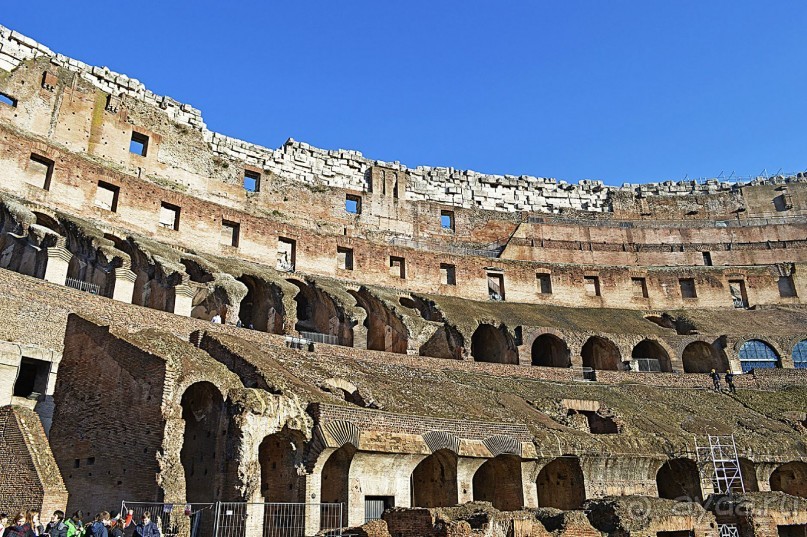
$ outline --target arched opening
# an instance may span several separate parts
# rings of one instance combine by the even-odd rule
[[[746,458],[739,458],[740,473],[741,473],[743,484],[746,492],[758,492],[759,490],[758,482],[755,469],[753,462]],[[740,493],[739,487],[737,487],[736,493]]]
[[[49,229],[62,236],[66,235],[66,232],[63,226],[53,217],[37,211],[33,211],[33,213],[36,217],[36,225],[42,226]]]
[[[725,372],[729,367],[727,358],[724,353],[708,343],[703,341],[696,341],[687,345],[684,350],[682,356],[684,371],[688,373],[708,373],[713,369],[719,372]]]
[[[738,353],[743,373],[748,372],[754,369],[768,369],[781,367],[779,356],[777,354],[770,345],[760,340],[751,339],[745,342],[741,347]]]
[[[284,428],[280,432],[267,436],[259,446],[259,458],[261,470],[261,494],[266,502],[287,502],[296,503],[304,501],[303,494],[304,492],[298,470],[302,463],[303,455],[304,436],[300,431]]]
[[[314,340],[347,346],[353,346],[353,322],[346,316],[344,307],[338,304],[334,298],[314,282],[305,282],[289,278],[288,282],[294,284],[299,290],[295,296],[297,321],[294,328],[304,336],[315,338],[323,334],[323,338]]]
[[[799,369],[807,369],[807,340],[802,340],[795,345],[792,352],[792,357],[794,364],[794,368]]]
[[[696,463],[690,459],[680,458],[665,462],[656,474],[656,481],[660,498],[688,501],[701,502],[702,496],[699,473]]]
[[[248,275],[242,275],[236,279],[247,287],[247,293],[241,301],[239,309],[239,319],[243,327],[276,334],[283,334],[283,308],[278,289],[275,285],[258,278]]]
[[[343,503],[341,526],[347,526],[347,511],[349,491],[349,470],[356,448],[351,444],[345,444],[331,454],[323,467],[321,474],[321,502],[326,503]],[[321,520],[321,528],[334,527],[333,521]]]
[[[780,466],[771,474],[770,481],[770,487],[772,491],[781,491],[787,494],[807,498],[807,463],[799,461],[793,461]]]
[[[180,458],[185,474],[186,502],[212,502],[222,497],[222,480],[225,475],[225,442],[227,431],[226,415],[223,398],[216,386],[209,382],[198,382],[187,388],[181,399],[182,415],[185,425]]]
[[[503,454],[487,461],[477,470],[473,478],[473,495],[474,501],[488,501],[497,509],[504,511],[520,510],[524,506],[521,466],[521,458],[515,455]]]
[[[423,507],[427,508],[452,506],[457,504],[458,500],[457,475],[457,454],[447,449],[442,449],[435,452],[419,463],[412,473],[412,482],[414,507]]]
[[[351,290],[347,291],[357,300],[357,305],[366,311],[366,317],[363,324],[367,330],[367,349],[406,354],[408,349],[409,341],[409,333],[406,326],[398,315],[386,304],[369,293],[366,289],[362,288],[358,292]]]
[[[588,339],[582,348],[581,355],[584,367],[589,367],[598,370],[620,370],[621,356],[618,347],[611,341],[605,338],[597,336],[593,336]]]
[[[538,500],[539,507],[551,507],[564,510],[581,509],[586,497],[583,472],[578,457],[562,457],[554,460],[543,467],[537,478]]]
[[[654,371],[671,372],[672,370],[669,356],[662,346],[656,341],[645,339],[640,342],[633,348],[631,357],[634,361],[638,361],[638,371]]]
[[[551,334],[544,334],[539,336],[533,341],[531,349],[532,366],[555,367],[570,367],[571,365],[569,349],[563,340],[556,336]]]
[[[471,353],[474,361],[508,364],[518,364],[518,357],[514,345],[510,345],[510,338],[504,325],[498,329],[489,324],[480,324],[472,336],[471,347]]]

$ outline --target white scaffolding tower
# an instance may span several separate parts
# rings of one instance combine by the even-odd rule
[[[725,436],[708,435],[706,445],[699,444],[696,436],[695,442],[698,465],[701,473],[702,483],[711,481],[715,495],[723,495],[741,493],[745,492],[741,469],[733,435]],[[736,524],[718,524],[719,532],[719,537],[739,537],[739,529]]]

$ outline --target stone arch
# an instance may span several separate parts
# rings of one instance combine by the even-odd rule
[[[313,282],[308,282],[295,279],[287,279],[288,282],[296,286],[299,290],[294,299],[297,305],[297,321],[295,325],[296,330],[336,336],[338,345],[353,346],[353,324],[346,314],[345,309],[330,295]]]
[[[582,362],[584,367],[590,367],[596,370],[620,370],[621,356],[618,346],[609,339],[599,336],[592,336],[584,344],[581,351]]]
[[[356,449],[353,444],[347,443],[331,453],[324,465],[321,474],[321,502],[326,503],[343,503],[341,526],[347,525],[347,507],[349,503],[349,471]],[[325,527],[327,521],[321,520],[321,528]]]
[[[713,369],[719,372],[726,372],[729,368],[728,359],[723,351],[705,341],[693,341],[686,346],[682,353],[682,360],[685,373],[708,373]]]
[[[746,492],[759,492],[759,486],[755,467],[753,462],[746,458],[738,458],[739,464],[744,487]]]
[[[33,211],[33,213],[36,217],[36,225],[38,225],[47,228],[56,233],[63,236],[67,235],[64,227],[55,216],[49,215],[39,211]]]
[[[737,344],[738,354],[743,373],[748,372],[754,369],[762,369],[777,368],[781,367],[781,359],[779,354],[771,344],[760,338],[752,338]]]
[[[303,496],[304,492],[299,473],[303,463],[303,451],[305,436],[299,431],[285,427],[280,431],[265,437],[259,447],[259,457],[261,472],[261,494],[266,502],[287,502],[296,503],[304,501]]]
[[[800,461],[792,461],[776,468],[770,477],[769,483],[772,491],[781,491],[787,494],[804,498],[807,498],[807,463]]]
[[[564,510],[581,509],[586,497],[584,477],[579,458],[575,456],[565,456],[554,459],[542,468],[537,477],[538,507],[551,507]]]
[[[554,367],[560,367],[562,368],[571,366],[570,351],[564,340],[556,335],[548,333],[544,333],[534,339],[531,346],[531,361],[533,366]]]
[[[523,507],[524,503],[521,467],[521,458],[515,455],[503,454],[488,460],[478,468],[473,478],[473,501],[490,501],[496,509],[507,511],[519,510]]]
[[[660,342],[650,339],[644,339],[633,347],[631,355],[632,359],[653,359],[658,360],[660,371],[665,372],[671,372],[672,368],[669,354],[665,349]]]
[[[472,336],[471,347],[471,354],[474,360],[478,362],[486,362],[506,364],[518,364],[518,354],[512,338],[509,334],[505,325],[497,329],[492,324],[482,323],[477,328]]]
[[[284,308],[279,288],[274,284],[248,274],[242,274],[237,280],[246,286],[247,292],[240,304],[239,311],[239,319],[243,327],[275,334],[283,334],[283,324]]]
[[[389,307],[379,299],[371,295],[364,287],[358,291],[347,290],[356,300],[358,306],[365,310],[367,314],[363,324],[367,330],[367,350],[378,350],[402,354],[407,354],[409,339],[409,331],[400,317]]]
[[[457,461],[458,457],[455,453],[447,449],[441,449],[422,460],[412,472],[412,481],[413,507],[423,507],[427,508],[452,506],[458,503]]]
[[[702,497],[699,472],[695,462],[686,458],[678,458],[667,461],[661,466],[656,475],[656,482],[660,498],[700,502]]]
[[[211,502],[222,497],[222,482],[225,476],[225,447],[227,428],[227,422],[223,396],[217,387],[210,382],[202,381],[189,385],[183,393],[181,400],[182,418],[185,423],[182,447],[180,453],[180,458],[185,474],[185,493],[187,502]]]
[[[801,369],[807,369],[807,339],[804,339],[797,342],[794,346],[791,352],[791,356],[794,364],[794,368]]]

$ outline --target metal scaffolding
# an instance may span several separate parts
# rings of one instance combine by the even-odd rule
[[[739,460],[733,435],[725,436],[708,435],[706,444],[699,444],[697,438],[695,439],[696,451],[703,481],[711,481],[715,494],[724,495],[735,493],[744,493],[745,491]],[[711,469],[711,475],[707,474],[707,469]]]

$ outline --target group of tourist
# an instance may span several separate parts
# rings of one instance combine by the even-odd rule
[[[152,521],[148,512],[143,513],[139,522],[133,524],[133,511],[129,510],[124,517],[119,514],[113,515],[106,511],[99,512],[92,520],[85,521],[82,511],[75,512],[71,517],[66,519],[63,511],[56,509],[47,525],[43,525],[40,520],[40,514],[38,510],[31,509],[25,512],[20,512],[11,517],[4,513],[0,513],[0,537],[155,537],[163,537],[159,525]]]
[[[722,393],[721,378],[720,374],[716,372],[713,368],[709,374],[713,382],[714,391]],[[736,393],[736,389],[734,383],[734,374],[729,370],[727,370],[725,376],[725,381],[728,387],[728,391],[731,393]]]

